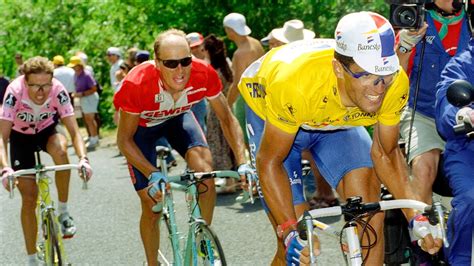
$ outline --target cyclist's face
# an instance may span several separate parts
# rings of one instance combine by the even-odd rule
[[[168,35],[162,42],[160,46],[159,58],[156,58],[155,61],[157,67],[160,71],[160,78],[163,83],[165,88],[171,93],[173,93],[184,90],[189,80],[191,71],[191,64],[184,66],[180,63],[174,68],[166,67],[163,61],[172,60],[180,60],[191,56],[190,48],[185,38],[180,36],[172,35]]]
[[[346,67],[341,64],[344,74],[345,93],[349,103],[360,108],[362,110],[366,112],[375,112],[379,110],[381,106],[387,90],[396,78],[397,74],[382,76],[372,75],[374,74],[363,75],[357,78],[353,76],[365,71],[356,64]]]
[[[28,95],[31,100],[36,104],[41,105],[45,102],[51,90],[52,86],[52,75],[45,73],[39,73],[37,74],[29,74],[27,79],[25,78],[26,85],[28,89]]]

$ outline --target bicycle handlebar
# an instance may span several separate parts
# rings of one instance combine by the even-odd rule
[[[62,165],[47,166],[40,168],[21,169],[16,171],[11,175],[7,177],[9,185],[10,190],[9,192],[11,200],[14,196],[13,187],[14,178],[17,177],[33,179],[37,180],[36,173],[42,173],[69,170],[76,169],[80,169],[83,176],[84,176],[82,189],[87,189],[87,182],[85,177],[86,173],[85,167],[80,168],[78,164],[60,164]]]

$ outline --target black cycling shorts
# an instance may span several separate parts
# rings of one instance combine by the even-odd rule
[[[60,134],[61,130],[57,128],[58,124],[54,123],[36,134],[23,134],[16,131],[12,129],[10,136],[10,157],[12,168],[16,170],[34,168],[36,164],[35,155],[35,151],[39,150],[46,151],[46,146],[48,142],[49,137],[55,134]]]

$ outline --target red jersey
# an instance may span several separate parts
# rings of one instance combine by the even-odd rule
[[[218,96],[222,89],[222,85],[217,73],[210,65],[201,60],[193,58],[191,69],[190,78],[180,98],[175,102],[170,94],[164,87],[160,78],[160,70],[157,69],[153,61],[149,61],[141,64],[132,69],[125,78],[120,88],[114,97],[114,104],[116,109],[131,113],[140,115],[139,125],[145,127],[150,127],[158,125],[165,121],[190,110],[192,106],[200,101],[205,97],[208,99],[212,99]]]

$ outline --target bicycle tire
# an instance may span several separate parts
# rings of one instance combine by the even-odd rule
[[[223,249],[217,236],[209,226],[203,223],[197,223],[195,229],[194,233],[195,245],[193,249],[193,259],[194,265],[206,265],[223,266],[227,265]]]
[[[45,243],[47,243],[45,248],[49,250],[49,254],[46,263],[48,265],[54,265],[63,266],[63,258],[59,241],[58,237],[59,233],[58,227],[54,216],[52,212],[53,211],[49,211],[46,216],[47,230],[46,239]]]

